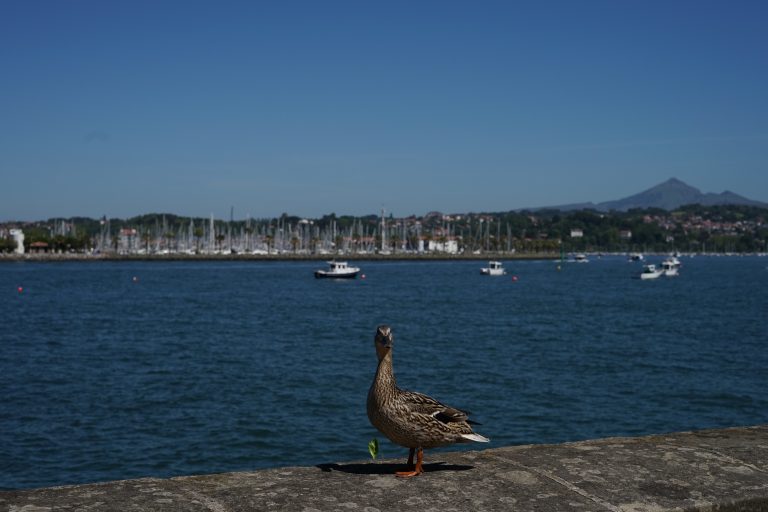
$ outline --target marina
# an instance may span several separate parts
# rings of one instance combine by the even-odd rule
[[[442,510],[727,510],[768,505],[768,260],[768,120],[767,3],[516,2],[464,3],[131,2],[16,2],[3,12],[0,244],[0,512],[64,510]]]

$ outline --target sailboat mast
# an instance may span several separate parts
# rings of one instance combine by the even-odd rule
[[[381,253],[387,253],[386,231],[385,210],[382,206],[381,213]]]

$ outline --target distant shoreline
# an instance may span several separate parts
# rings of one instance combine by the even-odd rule
[[[500,253],[466,254],[353,254],[339,255],[275,254],[271,255],[251,254],[200,254],[196,255],[180,254],[124,255],[109,254],[48,253],[18,255],[14,254],[0,254],[0,262],[67,262],[76,261],[93,262],[116,261],[271,261],[327,261],[334,260],[359,261],[363,260],[380,261],[477,261],[500,260],[555,260],[561,257],[550,253],[520,254]]]
[[[562,255],[550,253],[528,253],[524,254],[489,252],[480,254],[458,254],[432,253],[410,254],[406,253],[390,254],[354,254],[338,255],[328,254],[320,255],[298,254],[158,254],[142,255],[94,254],[70,253],[46,253],[18,255],[14,254],[0,254],[0,263],[31,262],[117,262],[125,261],[168,262],[235,261],[239,262],[250,261],[268,262],[295,261],[310,261],[325,262],[333,260],[348,261],[410,261],[414,262],[425,261],[492,261],[559,260]],[[686,253],[682,256],[768,256],[768,253],[746,252],[748,253]],[[627,256],[626,252],[586,252],[591,261],[593,256],[598,260],[603,256]],[[660,257],[669,256],[669,252],[644,252],[645,257]],[[572,261],[571,252],[564,256],[566,261]]]

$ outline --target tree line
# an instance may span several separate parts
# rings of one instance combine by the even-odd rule
[[[554,210],[493,212],[444,215],[436,212],[419,217],[396,218],[392,215],[385,219],[375,215],[355,216],[328,214],[316,219],[306,219],[284,213],[277,218],[224,221],[155,213],[124,219],[96,219],[80,217],[1,226],[24,228],[26,248],[37,242],[48,244],[48,249],[58,252],[82,252],[94,248],[98,239],[115,239],[123,228],[135,229],[147,240],[151,237],[169,237],[192,227],[197,237],[203,228],[212,224],[218,241],[222,243],[229,233],[255,233],[271,239],[284,231],[315,233],[315,237],[332,232],[339,239],[346,233],[375,238],[378,248],[383,236],[393,249],[418,246],[419,240],[456,241],[462,252],[555,252],[559,251],[602,252],[640,251],[645,252],[767,252],[768,230],[765,220],[768,216],[768,209],[753,206],[727,205],[710,206],[688,205],[673,211],[657,209],[636,209],[625,212],[601,212],[593,210],[564,211]],[[7,235],[0,238],[0,252],[11,252],[16,243]]]

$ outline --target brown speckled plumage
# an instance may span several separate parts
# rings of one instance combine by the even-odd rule
[[[392,442],[411,449],[411,461],[414,449],[432,448],[457,443],[462,443],[474,441],[487,442],[486,438],[473,432],[466,412],[447,406],[424,394],[403,390],[397,387],[392,367],[392,338],[391,329],[383,324],[377,328],[375,343],[379,362],[374,380],[369,391],[367,401],[367,412],[370,422]]]

